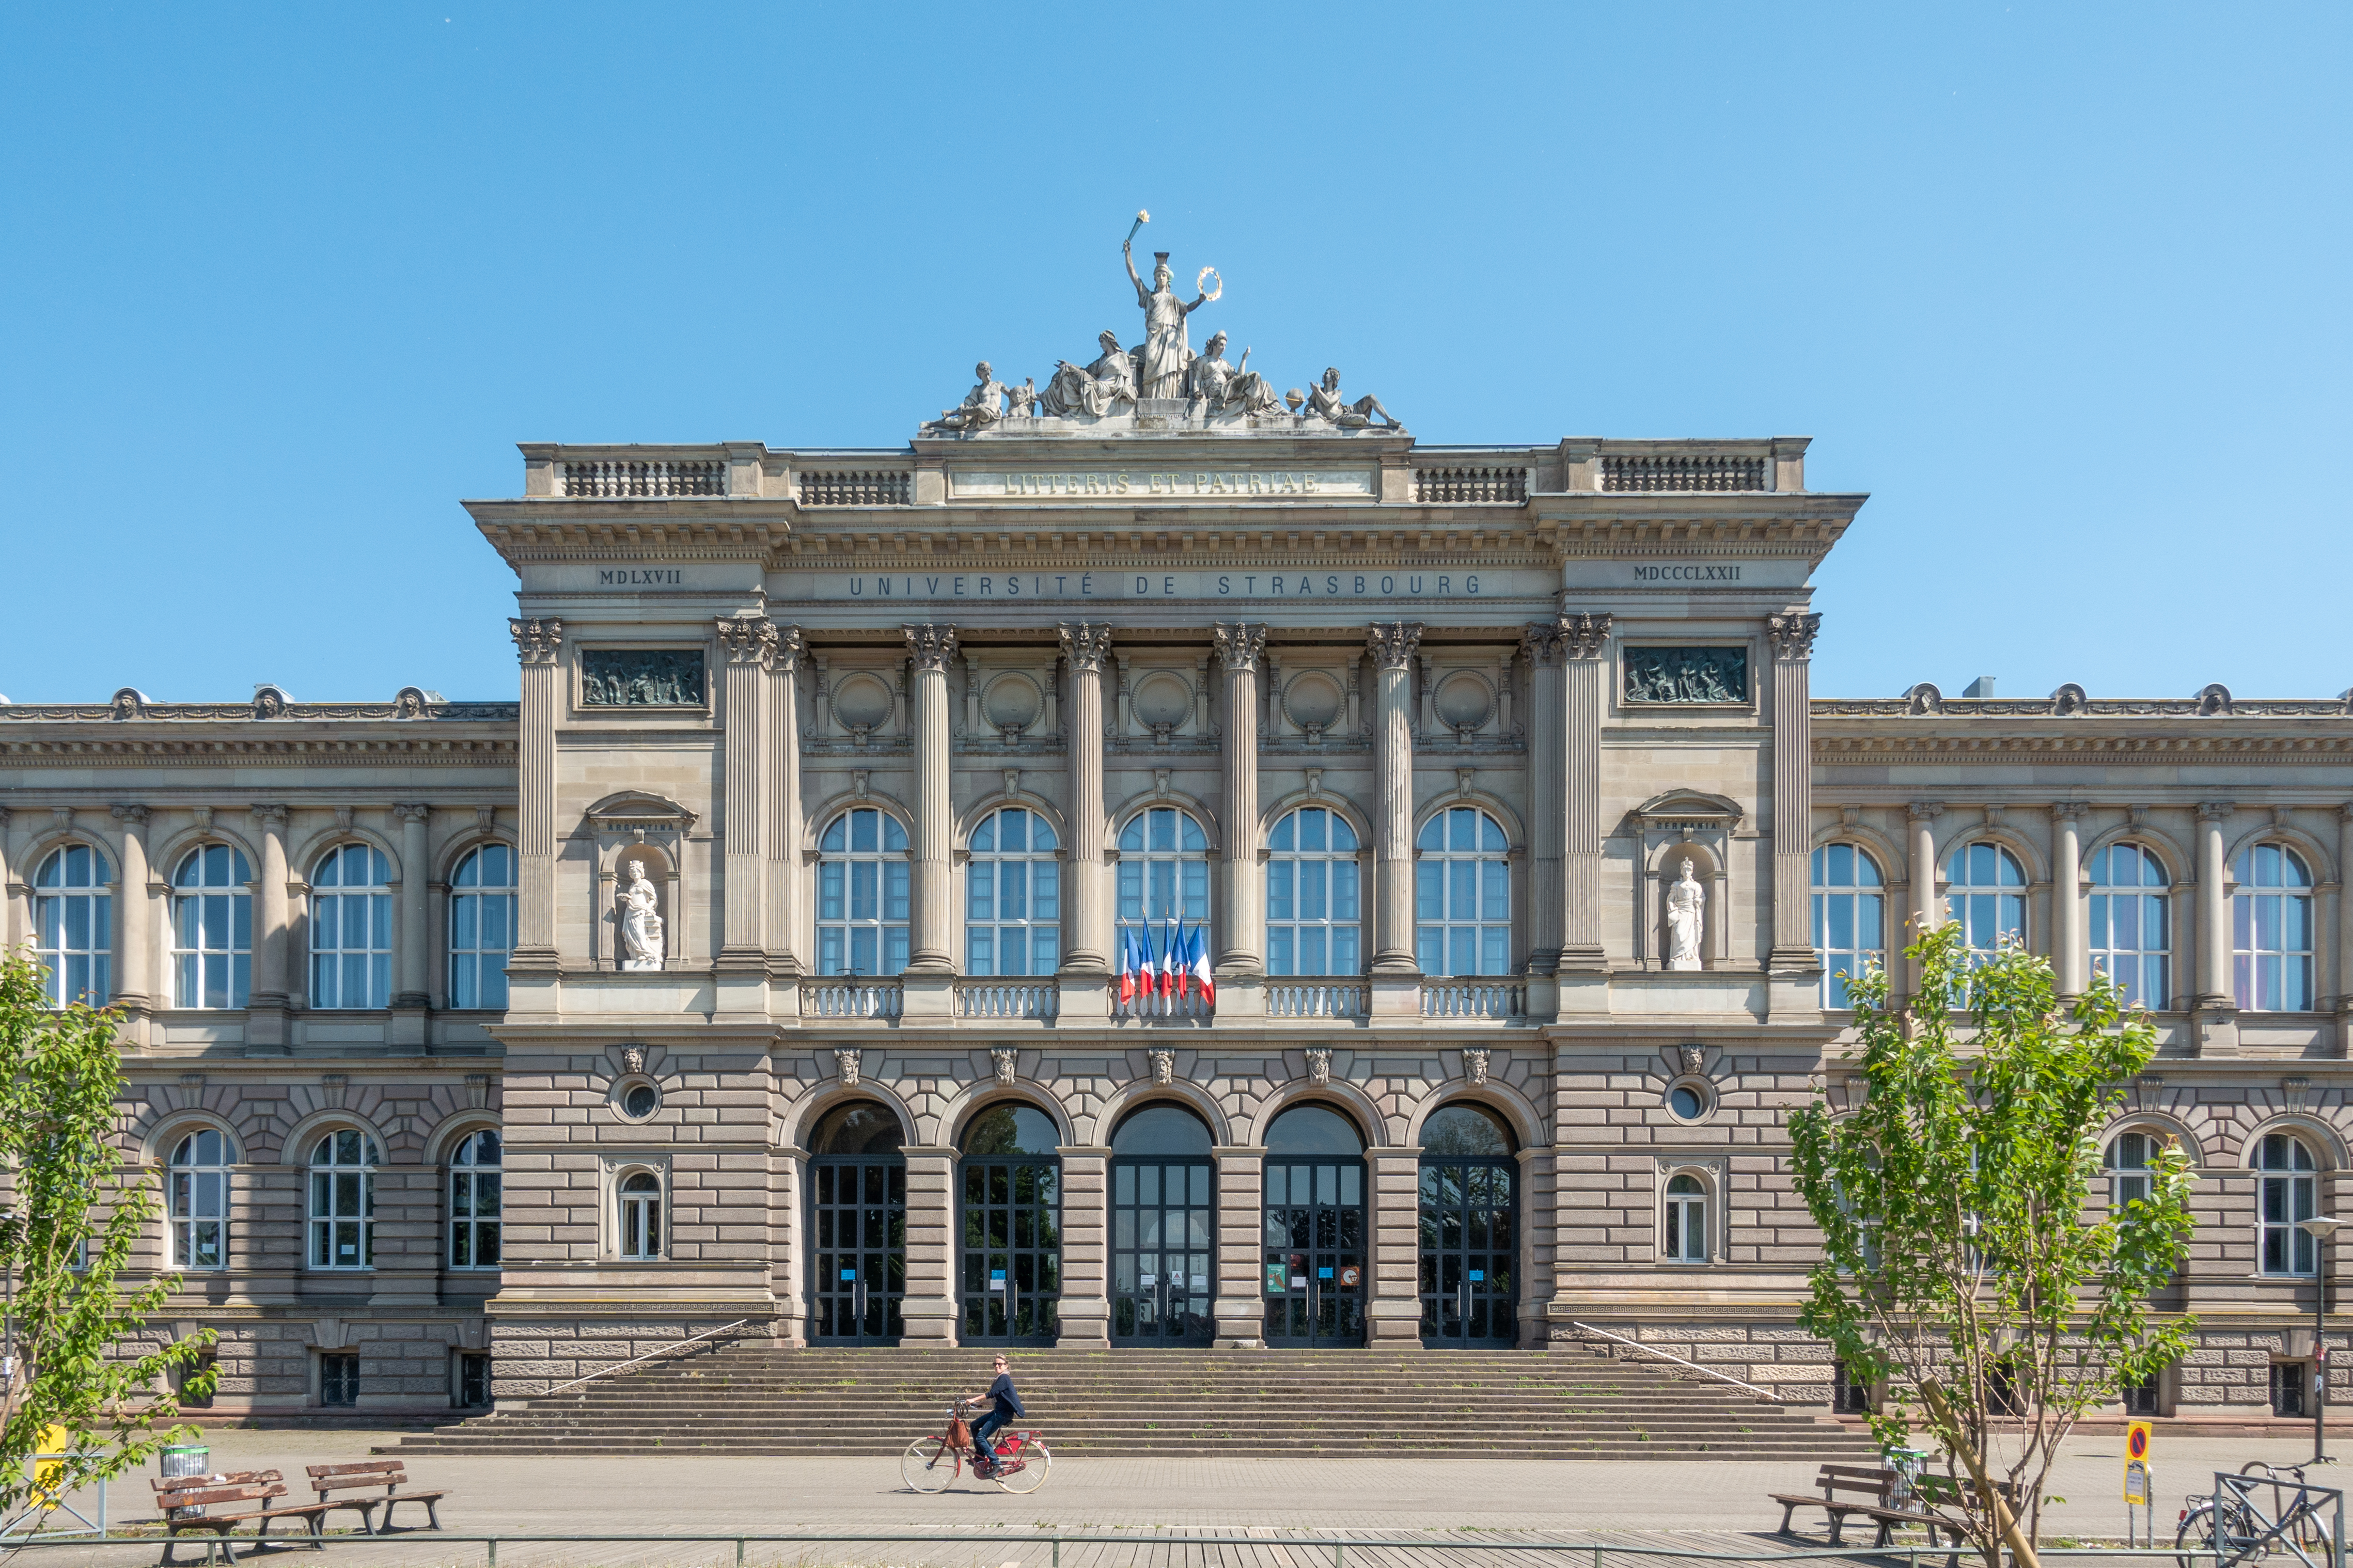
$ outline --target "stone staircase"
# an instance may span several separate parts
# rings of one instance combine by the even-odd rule
[[[1478,1457],[1645,1459],[1701,1458],[1873,1462],[1875,1449],[1859,1430],[1656,1363],[1572,1349],[1549,1352],[1417,1351],[1013,1351],[1014,1373],[1030,1415],[1057,1456]],[[578,1390],[403,1439],[379,1452],[586,1455],[684,1454],[896,1456],[916,1436],[942,1431],[948,1398],[987,1386],[989,1350],[792,1350],[737,1343],[601,1380]]]

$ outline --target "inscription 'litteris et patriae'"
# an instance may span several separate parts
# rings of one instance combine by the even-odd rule
[[[1361,470],[1124,470],[955,473],[950,478],[951,493],[958,497],[1052,500],[1134,498],[1189,500],[1272,500],[1304,497],[1371,497],[1377,493],[1372,473]]]

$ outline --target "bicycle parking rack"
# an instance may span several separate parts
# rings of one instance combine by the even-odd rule
[[[2344,1490],[2274,1477],[2215,1472],[2213,1556],[2218,1568],[2284,1549],[2306,1568],[2346,1568]],[[2316,1560],[2288,1533],[2295,1523],[2334,1516],[2327,1527],[2327,1544]],[[2257,1488],[2271,1488],[2272,1506],[2268,1513],[2254,1497]]]

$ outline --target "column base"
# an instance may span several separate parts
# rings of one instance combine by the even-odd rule
[[[387,1031],[387,1045],[392,1051],[404,1054],[422,1054],[428,1049],[429,1013],[427,999],[411,994],[394,999]]]
[[[2236,1008],[2232,999],[2201,996],[2189,1020],[2190,1043],[2195,1056],[2201,1058],[2234,1058],[2240,1054],[2239,1026]]]
[[[286,997],[278,996],[273,998],[255,997],[248,1007],[243,1037],[248,1055],[282,1055],[290,1049],[290,1029]]]

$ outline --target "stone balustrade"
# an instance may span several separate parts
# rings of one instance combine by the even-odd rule
[[[556,467],[561,494],[567,499],[658,498],[725,495],[727,489],[727,465],[723,459],[622,460],[561,460]]]
[[[954,1014],[960,1018],[1052,1020],[1058,1015],[1059,987],[1052,978],[958,980],[954,986]]]
[[[1265,986],[1265,1012],[1269,1018],[1334,1018],[1362,1017],[1367,1013],[1367,988],[1362,981],[1317,980],[1271,980]]]
[[[799,502],[804,507],[865,507],[910,504],[912,500],[913,471],[905,468],[865,468],[839,470],[802,471],[796,476]]]
[[[1113,1005],[1113,1015],[1115,1018],[1146,1020],[1208,1020],[1214,1016],[1214,1006],[1196,990],[1180,996],[1165,996],[1156,993]]]
[[[1711,492],[1761,491],[1766,489],[1766,459],[1762,457],[1694,455],[1660,455],[1629,456],[1605,454],[1601,458],[1601,489],[1608,492]]]
[[[1521,1021],[1525,1016],[1525,986],[1513,981],[1424,980],[1420,987],[1422,1017],[1455,1020]]]
[[[866,976],[804,980],[801,988],[801,1013],[804,1019],[898,1019],[902,1013],[902,986],[900,979]]]
[[[1518,504],[1526,501],[1530,470],[1525,467],[1464,466],[1417,468],[1414,477],[1414,498],[1419,503]]]

